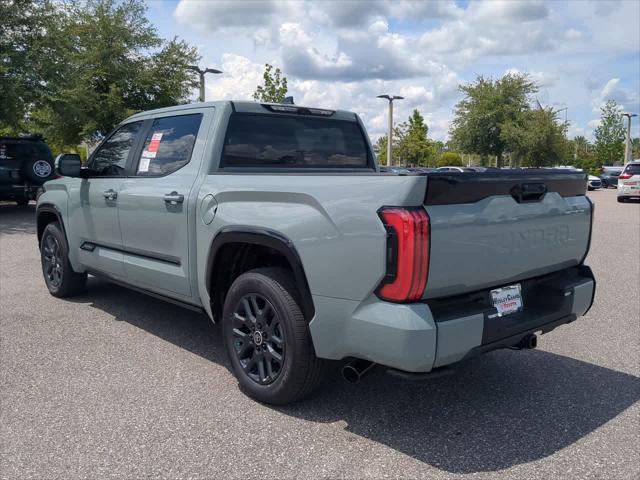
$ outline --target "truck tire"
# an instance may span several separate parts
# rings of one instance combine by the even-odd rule
[[[40,246],[42,269],[46,285],[50,293],[54,296],[62,298],[73,296],[85,290],[87,277],[86,273],[78,273],[73,270],[68,258],[68,247],[65,236],[57,222],[51,222],[45,228],[42,237]]]
[[[296,289],[291,280],[291,273],[282,268],[260,268],[242,274],[232,283],[225,300],[222,324],[224,342],[234,374],[237,378],[241,389],[251,397],[261,402],[276,405],[283,405],[303,398],[311,393],[323,380],[327,362],[316,357],[307,323],[295,298]]]
[[[23,173],[30,182],[36,185],[41,185],[45,182],[55,177],[54,165],[50,161],[41,159],[30,159],[23,162]]]

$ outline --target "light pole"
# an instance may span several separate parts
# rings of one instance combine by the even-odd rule
[[[625,146],[625,155],[624,164],[631,162],[632,158],[631,139],[631,118],[639,115],[626,112],[621,114],[622,116],[626,116],[628,120],[627,125],[626,139]]]
[[[393,101],[398,100],[405,99],[401,96],[383,95],[378,95],[377,98],[382,98],[387,99],[389,103],[388,126],[388,133],[387,156],[387,166],[391,166],[392,146],[393,117]]]
[[[211,68],[201,69],[197,66],[193,65],[190,65],[185,68],[195,71],[199,74],[199,102],[205,102],[205,74],[207,73],[220,74],[224,72],[216,69]]]
[[[567,136],[567,132],[568,128],[567,123],[567,119],[568,107],[565,107],[556,111],[559,113],[563,111],[565,112],[565,119],[564,123],[565,129],[565,139]]]

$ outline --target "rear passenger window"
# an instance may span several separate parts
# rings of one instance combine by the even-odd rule
[[[193,114],[159,118],[154,121],[145,141],[137,169],[137,176],[157,176],[166,175],[176,171],[189,163],[202,118],[202,114]]]

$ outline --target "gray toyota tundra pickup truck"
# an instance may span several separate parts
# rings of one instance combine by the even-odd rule
[[[592,304],[595,288],[593,273],[584,263],[590,241],[593,207],[586,195],[585,173],[542,169],[475,172],[442,172],[403,176],[380,173],[364,126],[355,113],[288,105],[225,101],[186,105],[140,113],[127,119],[101,143],[83,167],[76,155],[60,155],[55,163],[60,178],[47,182],[37,204],[37,233],[45,282],[52,296],[67,297],[83,291],[88,273],[202,312],[221,325],[225,348],[242,389],[257,400],[280,405],[307,396],[320,382],[330,360],[343,360],[345,378],[357,381],[372,365],[384,366],[390,373],[409,378],[427,378],[448,370],[449,365],[496,348],[534,348],[537,333],[544,333],[584,315]]]

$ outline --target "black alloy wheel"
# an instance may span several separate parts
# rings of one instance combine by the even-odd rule
[[[222,332],[225,346],[231,365],[231,369],[243,391],[255,400],[274,405],[282,405],[299,400],[311,394],[322,382],[327,365],[325,361],[316,357],[307,319],[303,314],[299,304],[301,298],[290,270],[277,267],[266,267],[250,270],[237,276],[225,296],[222,318]]]
[[[42,234],[40,246],[40,251],[42,270],[46,285],[50,293],[55,296],[61,298],[73,296],[85,290],[86,284],[87,274],[82,272],[79,273],[74,271],[70,263],[68,255],[69,250],[66,238],[60,226],[57,222],[53,222],[46,225]]]
[[[59,240],[52,235],[46,235],[42,244],[42,254],[43,270],[47,284],[55,289],[59,288],[62,283],[63,268],[62,263],[63,262]]]
[[[277,379],[283,368],[286,351],[286,341],[285,330],[281,325],[279,316],[271,303],[263,295],[252,293],[241,298],[236,307],[233,316],[233,343],[235,354],[244,373],[255,382],[261,385],[268,385]]]

